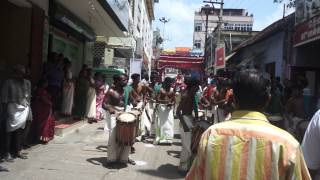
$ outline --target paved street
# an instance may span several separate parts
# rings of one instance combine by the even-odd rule
[[[40,180],[44,179],[49,180],[78,180],[131,179],[135,180],[172,179],[184,179],[177,172],[177,167],[179,163],[179,154],[181,146],[179,139],[175,139],[173,146],[155,146],[151,144],[146,144],[138,142],[134,145],[136,149],[136,153],[131,155],[132,159],[136,160],[138,165],[125,167],[108,167],[106,164],[107,153],[106,140],[107,136],[103,130],[104,123],[98,123],[96,124],[86,125],[75,132],[68,135],[62,138],[58,137],[47,145],[39,145],[27,150],[29,156],[29,160],[22,160],[18,159],[13,163],[9,163],[5,162],[0,165],[8,169],[8,172],[0,172],[0,180]]]

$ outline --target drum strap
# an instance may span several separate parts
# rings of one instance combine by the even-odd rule
[[[129,101],[129,98],[130,88],[131,90],[130,86],[126,86],[124,89],[124,109],[126,112]]]

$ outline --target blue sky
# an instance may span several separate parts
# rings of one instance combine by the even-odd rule
[[[170,22],[166,24],[165,33],[165,39],[164,48],[172,48],[180,46],[187,47],[192,47],[193,31],[193,25],[194,11],[200,9],[204,4],[202,0],[160,0],[155,6],[155,12],[156,18],[153,27],[161,29],[161,36],[163,33],[163,24],[159,20],[159,18],[164,17],[169,18]],[[254,30],[261,30],[282,17],[283,13],[283,4],[274,4],[272,0],[225,0],[225,8],[242,8],[247,10],[249,14],[254,14]],[[291,13],[294,9],[287,9],[286,14]]]

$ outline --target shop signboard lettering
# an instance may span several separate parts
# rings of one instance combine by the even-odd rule
[[[317,15],[307,21],[304,22],[300,24],[296,25],[294,37],[294,46],[299,46],[309,42],[316,41],[314,40],[320,39],[320,15]]]

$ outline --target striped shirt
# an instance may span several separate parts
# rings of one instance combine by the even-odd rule
[[[265,116],[259,112],[245,111],[237,111],[232,114],[231,120],[211,126],[202,136],[198,149],[198,153],[186,178],[188,180],[201,180],[205,179],[220,180],[252,179],[259,180],[298,179],[311,179],[304,160],[299,143],[287,132],[270,124]]]

